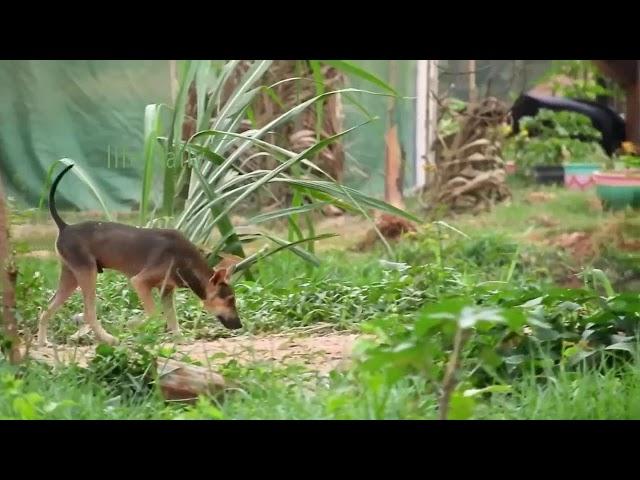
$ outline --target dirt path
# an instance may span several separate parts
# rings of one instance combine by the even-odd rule
[[[264,336],[244,336],[220,339],[213,341],[199,341],[182,345],[176,345],[177,352],[174,357],[178,360],[185,355],[204,364],[216,365],[234,359],[244,363],[260,361],[272,361],[282,364],[297,364],[322,373],[327,373],[332,370],[342,368],[348,364],[357,335],[332,333],[326,335],[308,336],[283,334]],[[62,345],[33,350],[33,358],[48,357],[64,363],[75,362],[84,367],[94,354],[95,346],[77,346]]]

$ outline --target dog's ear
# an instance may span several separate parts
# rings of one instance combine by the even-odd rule
[[[231,277],[231,276],[235,270],[236,265],[244,259],[238,256],[224,253],[220,253],[219,255],[222,259],[214,269],[228,269],[227,277]]]
[[[226,275],[226,279],[230,281],[231,277],[235,271],[236,267],[236,263],[232,263],[234,264],[231,264],[226,267],[225,268],[227,272]]]
[[[214,272],[211,278],[210,277],[210,282],[215,285],[222,282],[226,282],[228,283],[231,277],[235,270],[236,265],[243,260],[241,257],[234,255],[223,253],[218,254],[222,259],[214,268]]]
[[[229,269],[225,268],[220,268],[222,269],[216,269],[211,277],[210,276],[209,282],[215,285],[220,284],[218,283],[226,282],[230,276]]]
[[[240,257],[232,254],[222,252],[218,254],[222,259],[215,268],[225,268],[234,267],[244,259]]]

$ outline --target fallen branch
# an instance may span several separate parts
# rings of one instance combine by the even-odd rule
[[[225,386],[225,381],[223,377],[207,368],[188,364],[174,360],[161,358],[157,360],[158,384],[163,395],[166,400],[175,401],[185,401],[190,402],[195,400],[201,395],[214,395],[224,390]]]

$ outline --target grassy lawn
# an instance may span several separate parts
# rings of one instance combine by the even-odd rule
[[[180,292],[175,303],[188,344],[293,336],[304,339],[356,334],[360,338],[353,347],[353,358],[342,367],[328,371],[319,367],[323,359],[305,364],[270,358],[242,360],[229,353],[216,355],[220,372],[239,386],[218,399],[201,399],[194,407],[164,402],[154,386],[141,380],[134,355],[95,359],[86,370],[71,365],[52,369],[32,362],[16,371],[0,361],[0,417],[5,418],[60,418],[361,419],[432,419],[438,416],[439,387],[451,347],[451,332],[445,326],[426,337],[416,333],[416,325],[430,325],[434,307],[465,301],[467,307],[530,309],[538,324],[505,330],[500,322],[482,327],[465,343],[460,370],[459,394],[454,393],[451,410],[460,418],[495,419],[640,419],[640,372],[633,336],[637,318],[632,302],[639,302],[637,284],[640,274],[637,251],[620,247],[620,239],[638,238],[638,215],[602,213],[593,193],[568,192],[563,189],[515,189],[512,201],[483,214],[458,216],[446,221],[467,236],[446,227],[426,223],[414,234],[393,245],[395,258],[387,260],[380,245],[364,252],[351,249],[365,234],[368,223],[345,218],[322,222],[317,231],[334,231],[343,235],[318,246],[322,265],[313,269],[289,252],[270,257],[255,268],[255,281],[239,280],[235,289],[245,329],[230,333],[203,313],[191,292]],[[19,281],[17,294],[22,334],[35,334],[38,314],[53,293],[59,269],[56,259],[27,254],[36,251],[51,251],[56,232],[38,220],[17,228]],[[128,320],[142,314],[140,303],[123,276],[105,271],[98,282],[98,315],[107,330],[157,353],[165,341],[162,322],[154,319],[135,330],[127,326]],[[596,297],[605,296],[602,284],[590,282],[590,268],[601,269],[629,308],[611,302],[629,322],[608,330],[607,311]],[[54,341],[64,345],[77,328],[71,316],[82,311],[81,295],[75,294],[50,323]],[[577,255],[575,245],[557,243],[562,236],[579,233],[590,246],[589,254]],[[418,359],[429,357],[434,361],[428,368]],[[366,367],[384,359],[379,369]]]

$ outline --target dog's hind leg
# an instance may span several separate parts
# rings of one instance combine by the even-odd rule
[[[74,269],[74,273],[76,277],[83,294],[84,302],[84,320],[94,332],[98,341],[111,345],[117,344],[118,340],[113,336],[106,332],[98,320],[96,314],[96,286],[97,272],[95,262],[91,262]]]
[[[56,312],[74,292],[78,286],[78,283],[75,276],[69,268],[63,262],[62,264],[58,287],[47,308],[41,315],[39,320],[38,335],[38,347],[42,347],[49,343],[47,337],[48,324],[50,319]]]

